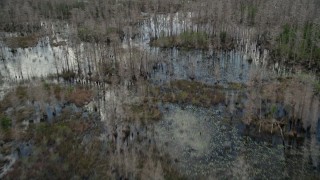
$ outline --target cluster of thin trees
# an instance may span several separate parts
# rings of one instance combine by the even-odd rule
[[[174,16],[179,12],[178,20],[182,24],[181,31],[189,31],[203,32],[213,38],[220,38],[222,42],[229,41],[243,47],[247,42],[254,42],[261,48],[272,50],[273,59],[288,62],[292,64],[299,63],[310,69],[319,70],[320,49],[319,45],[320,35],[320,11],[319,13],[320,3],[316,0],[273,0],[269,1],[257,0],[201,0],[197,1],[177,0],[166,0],[162,1],[148,0],[96,0],[92,1],[80,0],[36,0],[32,1],[12,0],[2,0],[0,4],[0,30],[10,32],[24,32],[33,34],[43,30],[40,22],[66,22],[75,29],[72,36],[68,37],[75,43],[86,42],[106,44],[119,51],[120,43],[126,40],[137,37],[138,32],[137,27],[145,18],[145,14],[150,17],[154,32],[149,34],[154,38],[160,37],[164,25],[161,21],[159,14],[168,14],[169,16],[166,26],[168,30],[164,35],[171,37],[174,33]],[[190,19],[190,23],[186,23],[186,18]],[[216,41],[207,41],[212,44]],[[132,48],[130,42],[126,43]]]

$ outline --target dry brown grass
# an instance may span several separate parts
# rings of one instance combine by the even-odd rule
[[[13,48],[24,48],[33,47],[37,45],[39,38],[38,36],[33,34],[34,35],[25,36],[13,37],[7,38],[5,39],[5,43],[8,47]]]
[[[273,78],[262,81],[257,80],[251,82],[247,89],[247,101],[245,104],[245,116],[243,119],[244,123],[249,124],[253,124],[260,128],[259,130],[272,133],[276,132],[278,128],[273,128],[274,122],[269,120],[275,117],[277,104],[283,106],[286,113],[285,117],[277,118],[276,123],[280,124],[283,126],[289,126],[289,119],[291,119],[293,124],[293,131],[297,131],[295,127],[303,125],[303,128],[312,127],[311,132],[316,130],[318,117],[317,114],[319,107],[319,102],[314,91],[314,77],[304,74],[298,74],[291,77],[283,77]]]
[[[155,121],[153,120],[158,120],[162,117],[162,113],[161,112],[158,108],[158,107],[154,105],[150,105],[147,103],[143,103],[139,104],[135,104],[130,106],[129,107],[127,112],[129,112],[129,118],[137,120],[144,120],[148,121],[150,120]]]
[[[17,110],[16,113],[16,118],[17,122],[21,122],[25,120],[29,120],[35,112],[35,111],[34,107],[26,106],[27,107],[22,107],[22,108]]]
[[[82,106],[85,105],[92,100],[93,95],[92,91],[85,89],[79,88],[74,89],[67,97],[67,100],[72,103],[73,103],[78,106]]]
[[[167,85],[166,90],[165,92],[160,93],[159,98],[161,101],[166,102],[184,104],[189,104],[197,106],[208,107],[219,104],[225,102],[225,95],[220,86],[211,86],[204,84],[203,83],[194,81],[178,80],[179,81],[174,81],[169,84],[171,85]]]

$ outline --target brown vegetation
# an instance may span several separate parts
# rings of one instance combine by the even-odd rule
[[[190,104],[196,106],[208,107],[222,103],[225,101],[225,95],[221,87],[217,86],[216,87],[207,85],[199,82],[193,81],[182,80],[178,80],[176,81],[170,82],[170,84],[168,84],[160,89],[164,89],[159,92],[158,97],[162,102],[166,102],[182,104]]]
[[[147,101],[146,103],[136,104],[130,105],[127,113],[129,114],[129,118],[130,118],[141,121],[152,121],[161,119],[162,115],[161,111],[160,111],[156,105],[150,105]]]
[[[279,127],[288,129],[290,133],[284,133],[284,135],[297,134],[300,136],[304,133],[306,129],[312,127],[309,131],[314,131],[317,126],[317,116],[313,116],[309,115],[317,112],[319,107],[317,103],[313,103],[318,101],[314,92],[313,87],[314,78],[303,74],[290,77],[271,79],[262,82],[256,81],[253,84],[249,85],[247,95],[248,99],[245,105],[246,114],[243,120],[248,124],[252,124],[260,130],[270,133],[279,132]],[[276,118],[277,107],[281,105],[286,114],[280,118]]]
[[[34,35],[22,36],[6,38],[4,41],[7,46],[14,49],[19,48],[27,48],[36,46],[39,40],[39,38],[38,36],[33,34]]]
[[[92,92],[89,90],[80,88],[76,88],[78,89],[71,90],[71,92],[67,94],[67,95],[66,99],[72,103],[73,103],[80,107],[88,103],[92,100]]]

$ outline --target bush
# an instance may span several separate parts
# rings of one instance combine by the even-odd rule
[[[69,81],[75,78],[76,77],[76,73],[72,71],[68,70],[63,70],[65,71],[62,71],[60,75],[64,80]]]
[[[208,46],[208,40],[209,36],[204,32],[200,32],[186,31],[180,35],[182,42],[183,46],[191,47],[194,46],[202,48],[202,47],[204,48]]]
[[[221,31],[223,32],[220,32],[220,40],[223,45],[226,41],[227,35],[227,33],[225,31]]]
[[[2,117],[0,118],[1,124],[1,128],[5,130],[9,129],[12,125],[12,123],[11,119],[5,116],[6,117]]]

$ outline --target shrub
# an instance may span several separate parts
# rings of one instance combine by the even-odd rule
[[[72,71],[68,70],[64,70],[66,71],[62,71],[61,76],[64,80],[69,81],[75,78],[76,77],[76,73]]]
[[[223,44],[226,42],[227,34],[225,31],[221,31],[223,32],[220,32],[220,42]]]
[[[10,128],[12,126],[12,122],[11,119],[5,116],[0,118],[1,124],[2,129],[6,130]]]

